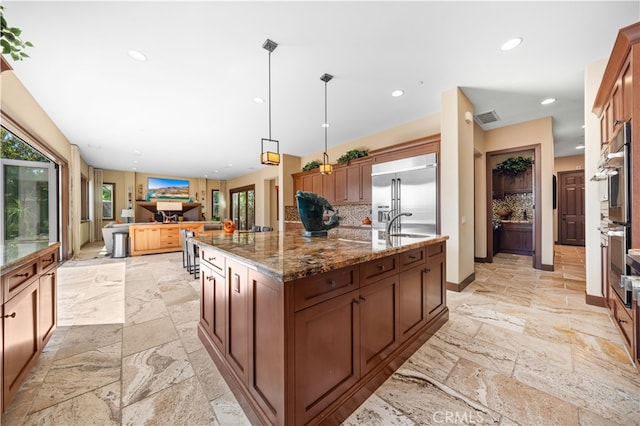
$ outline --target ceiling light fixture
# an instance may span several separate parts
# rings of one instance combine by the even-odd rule
[[[334,77],[326,72],[320,78],[325,84],[325,97],[324,95],[325,113],[324,122],[323,124],[325,137],[324,138],[324,143],[323,164],[320,165],[320,174],[332,174],[333,170],[332,166],[329,162],[329,159],[327,151],[327,135],[329,124],[327,118],[327,83]]]
[[[404,90],[398,89],[399,90],[395,90],[390,94],[394,97],[399,97],[403,95],[404,94]]]
[[[147,61],[147,57],[143,54],[140,52],[136,50],[130,50],[128,53],[129,56],[133,59],[137,61],[143,62]]]
[[[253,100],[253,102],[257,104],[261,104],[264,103],[264,99],[260,97],[254,97]]]
[[[271,132],[271,53],[277,48],[278,44],[267,38],[262,47],[269,51],[268,72],[268,99],[269,121],[269,138],[261,138],[261,163],[267,165],[279,165],[280,161],[279,146],[279,141],[272,139]],[[265,142],[271,146],[275,145],[275,152],[267,150],[265,150]]]
[[[518,37],[520,38],[514,38],[509,40],[502,44],[501,48],[499,48],[503,51],[506,51],[511,50],[517,47],[522,43],[523,39],[524,38]]]
[[[548,105],[556,102],[558,100],[555,98],[548,98],[541,101],[542,106],[543,105]]]

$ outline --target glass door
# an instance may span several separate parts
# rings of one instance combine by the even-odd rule
[[[230,190],[231,198],[231,206],[232,218],[237,230],[251,230],[255,224],[255,190],[253,185],[249,186]]]

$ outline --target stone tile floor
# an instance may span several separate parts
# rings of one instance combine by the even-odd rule
[[[585,304],[584,248],[555,246],[555,272],[532,270],[530,257],[499,254],[492,264],[475,264],[476,280],[461,293],[447,292],[450,321],[343,423],[347,425],[479,424],[524,425],[640,425],[640,374],[632,363],[606,309]],[[249,422],[196,336],[199,308],[199,283],[183,270],[180,252],[122,259],[105,258],[100,244],[85,247],[77,260],[67,262],[59,268],[59,327],[2,419],[3,425],[140,425],[245,425]]]

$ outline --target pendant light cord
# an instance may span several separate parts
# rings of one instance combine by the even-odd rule
[[[268,62],[268,88],[269,106],[268,104],[269,112],[269,137],[270,141],[272,139],[271,134],[271,51],[269,51]]]
[[[328,129],[327,112],[327,83],[325,80],[325,118],[324,122],[325,134],[325,155],[327,152],[327,133]]]

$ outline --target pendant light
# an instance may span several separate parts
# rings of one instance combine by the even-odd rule
[[[261,163],[267,165],[279,165],[280,161],[279,146],[279,141],[272,139],[271,134],[271,54],[276,48],[279,45],[268,38],[264,43],[262,47],[269,51],[269,58],[268,67],[269,71],[268,76],[268,99],[269,121],[269,138],[262,138],[261,143]],[[275,144],[275,152],[267,148],[271,145],[272,149]],[[268,147],[265,149],[265,143],[266,142]]]
[[[327,134],[329,125],[327,119],[327,84],[333,77],[332,75],[325,73],[320,78],[325,84],[325,117],[323,125],[325,132],[324,150],[323,157],[323,162],[320,166],[320,174],[332,174],[333,170],[332,166],[329,162],[329,158],[327,152]]]

